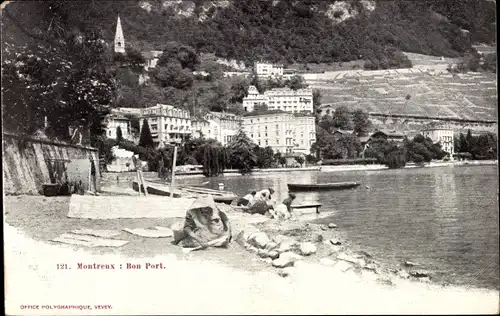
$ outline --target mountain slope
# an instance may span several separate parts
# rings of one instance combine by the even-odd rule
[[[65,2],[55,1],[33,2],[15,2],[5,6],[8,13],[7,19],[2,18],[2,27],[7,41],[19,41],[17,33],[21,32],[47,37],[62,36],[57,32],[82,30],[89,27],[99,29],[105,39],[111,42],[114,35],[116,16],[120,14],[127,43],[140,49],[162,49],[165,43],[172,40],[195,47],[200,52],[214,53],[219,57],[242,60],[249,64],[259,59],[286,63],[347,61],[361,59],[402,66],[405,60],[397,51],[405,51],[432,55],[456,57],[471,49],[471,40],[490,42],[495,38],[495,3],[483,0],[450,2],[445,0],[427,1],[379,1],[289,0],[271,0],[221,1],[207,0],[185,1],[144,0],[140,1],[109,1]],[[12,18],[19,24],[18,30],[12,29]],[[461,30],[467,27],[469,32]]]

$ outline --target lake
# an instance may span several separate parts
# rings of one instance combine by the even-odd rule
[[[199,184],[208,181],[205,187],[217,189],[219,183],[224,183],[224,189],[243,195],[250,191],[271,187],[275,189],[278,202],[287,196],[287,182],[311,183],[357,181],[362,183],[360,187],[350,190],[297,193],[296,204],[308,202],[323,203],[322,210],[334,211],[334,215],[324,222],[333,222],[346,232],[351,250],[363,250],[369,253],[376,259],[388,265],[398,265],[407,260],[421,264],[423,269],[429,271],[437,282],[442,283],[494,289],[499,289],[499,224],[498,201],[498,170],[496,165],[486,166],[458,166],[371,171],[325,172],[299,172],[240,175],[211,178],[191,178],[177,179],[177,183]]]

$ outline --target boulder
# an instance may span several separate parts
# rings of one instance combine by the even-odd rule
[[[293,249],[298,243],[296,240],[291,239],[287,239],[280,242],[277,251],[280,253],[287,252]]]
[[[417,270],[415,271],[410,271],[409,274],[410,275],[413,277],[418,278],[425,278],[429,277],[429,273],[426,271],[421,270]]]
[[[405,261],[404,264],[406,267],[412,267],[417,266],[419,265],[415,263],[410,261]]]
[[[272,250],[268,252],[268,256],[272,259],[273,259],[273,260],[278,258],[281,255],[277,252],[279,251],[273,250]]]
[[[367,265],[363,266],[364,269],[369,270],[376,272],[377,272],[377,269],[375,264],[371,263],[368,263],[370,264],[365,264]]]
[[[325,265],[326,266],[333,266],[335,265],[335,261],[332,260],[332,259],[324,257],[319,260],[321,264]]]
[[[410,275],[407,271],[403,270],[399,271],[397,274],[400,278],[407,279],[411,276]]]
[[[252,234],[248,237],[247,242],[253,246],[261,249],[266,247],[267,243],[271,242],[266,233],[262,232],[257,232]]]
[[[300,253],[303,255],[307,256],[312,254],[316,252],[317,251],[317,247],[313,243],[309,242],[304,242],[300,244]]]
[[[337,225],[333,223],[329,223],[328,226],[328,228],[333,229],[333,228],[337,228]]]
[[[276,259],[271,262],[274,267],[283,268],[289,267],[294,265],[295,261],[300,260],[301,256],[298,255],[291,252],[285,252],[281,254],[280,254],[279,258]]]
[[[340,245],[342,244],[339,240],[335,239],[331,239],[329,240],[330,244],[335,245]]]
[[[325,231],[329,228],[327,226],[323,225],[320,226],[321,230]]]
[[[275,249],[278,245],[278,244],[272,241],[271,241],[267,243],[265,247],[266,250],[271,250]]]
[[[258,256],[262,258],[266,258],[270,256],[269,255],[267,251],[263,249],[258,249],[257,254]]]

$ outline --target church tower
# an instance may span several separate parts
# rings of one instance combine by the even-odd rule
[[[125,53],[125,43],[122,28],[120,18],[118,15],[116,31],[115,35],[114,44],[114,49],[115,53]]]

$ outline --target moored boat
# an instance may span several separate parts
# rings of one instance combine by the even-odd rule
[[[164,196],[170,196],[170,188],[166,186],[149,182],[146,182],[147,192],[149,194]],[[138,183],[135,179],[132,184],[132,188],[136,191],[139,192],[139,185]],[[179,192],[174,192],[173,197],[181,197],[181,193]],[[144,188],[141,184],[141,192],[144,192]]]
[[[287,184],[290,191],[306,191],[327,190],[338,190],[354,188],[360,185],[360,183],[354,182],[338,182],[334,183],[330,183],[308,184]]]

